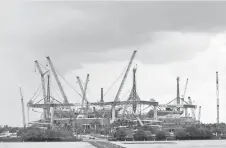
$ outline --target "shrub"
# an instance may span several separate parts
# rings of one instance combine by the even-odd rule
[[[118,140],[125,140],[125,138],[127,134],[126,135],[126,130],[124,129],[120,129],[118,130],[114,133],[114,137]]]
[[[165,140],[166,138],[166,133],[163,131],[158,131],[156,135],[156,139],[159,140]]]
[[[189,139],[189,133],[184,130],[179,130],[175,133],[176,139],[183,140]]]
[[[146,139],[146,135],[144,131],[142,130],[138,130],[134,135],[134,139],[137,140],[142,140],[142,141]]]

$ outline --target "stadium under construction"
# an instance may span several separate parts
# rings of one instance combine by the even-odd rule
[[[201,109],[200,105],[198,115],[197,117],[195,110],[198,106],[193,104],[190,96],[186,99],[186,91],[188,83],[188,79],[187,79],[184,91],[182,97],[180,94],[180,80],[178,76],[176,80],[177,88],[176,98],[165,104],[158,103],[158,101],[153,99],[147,100],[142,100],[137,93],[136,74],[137,69],[136,67],[132,69],[133,77],[132,89],[126,100],[120,100],[120,95],[125,84],[137,51],[134,51],[131,57],[115,97],[111,102],[105,102],[104,99],[103,88],[100,89],[101,99],[97,102],[93,102],[89,101],[86,94],[89,81],[89,73],[87,75],[85,83],[83,84],[79,76],[77,79],[81,93],[81,103],[70,103],[67,98],[59,78],[60,76],[57,72],[49,56],[47,57],[48,65],[44,66],[37,61],[35,61],[36,66],[41,78],[41,84],[40,91],[43,95],[37,95],[30,100],[27,104],[28,111],[35,111],[35,109],[43,109],[42,116],[40,120],[33,122],[29,122],[28,126],[33,126],[44,127],[48,126],[55,127],[74,123],[81,124],[85,128],[90,128],[90,124],[95,121],[98,121],[102,126],[106,126],[113,124],[119,120],[127,121],[133,124],[141,126],[150,126],[167,130],[172,131],[186,125],[196,124],[200,123]],[[61,94],[60,94],[63,99],[63,102],[52,96],[50,85],[50,77],[53,77]],[[21,98],[23,110],[23,121],[25,126],[25,117],[23,101],[23,96],[21,93]],[[126,126],[127,122],[123,125]]]

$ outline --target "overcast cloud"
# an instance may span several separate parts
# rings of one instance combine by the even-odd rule
[[[16,121],[20,121],[20,104],[19,96],[16,85],[20,83],[24,89],[25,100],[28,101],[30,97],[40,82],[39,75],[34,73],[34,65],[33,61],[38,60],[45,65],[45,56],[50,56],[58,70],[63,75],[72,82],[75,87],[77,84],[75,78],[77,74],[84,75],[89,72],[93,81],[101,81],[99,77],[107,83],[101,85],[97,82],[93,82],[92,90],[97,90],[92,93],[97,92],[95,100],[98,98],[99,91],[99,87],[108,87],[123,70],[134,49],[138,49],[137,62],[143,71],[140,75],[144,80],[140,82],[142,85],[139,89],[144,98],[148,98],[153,95],[161,98],[165,96],[165,101],[169,100],[174,97],[175,93],[174,86],[176,76],[180,75],[186,80],[187,77],[193,79],[193,87],[203,85],[203,91],[193,91],[193,95],[197,98],[212,96],[215,97],[214,87],[205,88],[210,84],[214,86],[214,74],[217,69],[224,73],[224,56],[226,21],[223,16],[226,14],[226,2],[27,2],[19,1],[16,3],[11,3],[7,1],[0,1],[0,63],[1,73],[0,84],[2,100],[2,105],[0,108],[0,116],[4,119],[0,124],[12,124]],[[12,116],[16,116],[15,119],[9,119],[2,114],[5,110]],[[167,83],[161,84],[147,77],[154,77],[163,83],[162,78]],[[109,69],[103,72],[107,65],[109,67],[117,66],[119,68],[113,70]],[[148,94],[150,88],[159,90],[155,90],[156,94]],[[214,121],[214,113],[210,119],[206,116],[205,121]],[[116,87],[110,96],[113,96],[117,89]],[[145,79],[149,79],[149,84],[145,84]],[[152,83],[154,87],[148,86]],[[15,123],[17,125],[21,123]]]

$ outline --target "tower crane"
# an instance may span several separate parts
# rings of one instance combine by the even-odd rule
[[[38,61],[36,59],[35,64],[41,76],[42,88],[43,94],[44,104],[46,104],[48,102],[50,101],[46,99],[48,99],[46,95],[45,79],[44,75],[48,72],[47,70],[44,74],[43,72]],[[45,118],[49,117],[49,108],[45,109],[45,108],[43,109],[44,113],[43,116],[44,114],[44,119],[47,119]]]
[[[52,71],[56,81],[61,93],[63,98],[64,98],[64,103],[67,104],[69,103],[66,95],[61,84],[57,74],[55,70],[51,60],[50,57],[46,57],[50,66],[51,70]]]
[[[128,73],[131,67],[133,61],[137,52],[136,49],[133,53],[128,65],[128,66],[125,73],[119,88],[115,97],[114,102],[112,106],[112,121],[110,122],[114,122],[115,120],[115,103],[119,101],[119,97],[123,87],[126,79],[128,75]]]
[[[20,86],[19,89],[21,97],[22,113],[23,119],[23,124],[24,128],[26,128],[25,117],[24,104],[22,91]]]
[[[89,80],[89,74],[87,74],[87,76],[84,88],[83,89],[82,83],[80,77],[77,76],[77,79],[81,90],[83,95],[82,102],[82,109],[84,105],[84,101],[86,101],[86,112],[88,115],[88,101],[86,97],[86,92]]]

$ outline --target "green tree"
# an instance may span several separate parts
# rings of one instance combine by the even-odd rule
[[[166,133],[163,131],[158,131],[156,135],[156,139],[159,140],[165,140],[166,138]]]
[[[175,132],[176,139],[183,140],[189,139],[189,133],[187,132],[183,129],[179,130]]]
[[[135,140],[142,140],[142,141],[146,139],[146,135],[144,131],[143,130],[139,130],[135,132],[134,137]]]
[[[118,139],[116,140],[124,140],[127,134],[125,129],[119,129],[114,133],[114,137]]]

